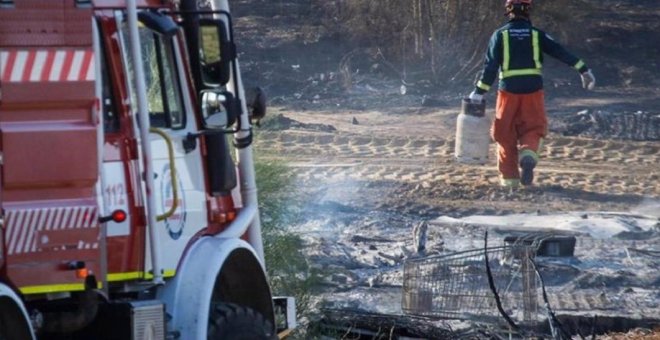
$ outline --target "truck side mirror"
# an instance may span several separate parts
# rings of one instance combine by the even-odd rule
[[[203,117],[204,130],[197,133],[189,133],[183,141],[183,146],[186,153],[188,153],[195,149],[197,145],[197,139],[201,136],[210,136],[231,132],[235,132],[227,129],[236,122],[239,110],[238,103],[230,92],[211,89],[201,91],[201,110]]]
[[[236,102],[232,94],[224,91],[220,92],[211,90],[204,90],[202,94],[201,102],[205,128],[215,130],[223,130],[234,124],[237,118]]]
[[[227,27],[224,21],[213,19],[200,19],[199,24],[199,28],[200,56],[199,56],[202,80],[205,86],[212,87],[219,87],[225,85],[229,81],[231,61],[235,59],[236,55],[235,46],[229,37]]]

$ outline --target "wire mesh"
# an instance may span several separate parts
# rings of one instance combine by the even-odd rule
[[[538,297],[537,289],[539,285],[531,262],[535,253],[535,247],[531,245],[513,244],[515,245],[466,251],[445,255],[407,260],[404,267],[402,308],[405,313],[413,315],[452,319],[477,319],[486,323],[491,317],[493,320],[502,319],[497,309],[495,297],[489,285],[486,267],[486,252],[493,280],[504,310],[512,319],[522,321],[538,321]]]

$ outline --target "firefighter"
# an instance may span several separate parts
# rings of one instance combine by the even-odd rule
[[[508,187],[516,187],[520,184],[531,185],[533,181],[533,171],[537,164],[543,140],[547,133],[547,120],[545,111],[542,72],[543,53],[547,54],[571,66],[580,72],[583,86],[591,91],[595,85],[595,78],[592,72],[584,62],[566,50],[550,36],[532,25],[530,21],[530,12],[533,0],[506,0],[505,6],[508,23],[493,33],[488,47],[483,74],[469,98],[472,102],[481,102],[485,93],[490,89],[499,71],[499,85],[496,107],[496,116],[490,133],[498,145],[498,167],[501,185]]]

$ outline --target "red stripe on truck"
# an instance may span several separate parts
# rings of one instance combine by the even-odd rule
[[[4,69],[2,80],[4,82],[9,82],[11,78],[12,70],[13,70],[17,54],[16,50],[8,53],[8,57],[7,60],[6,65]]]
[[[27,55],[27,59],[25,64],[21,78],[22,81],[25,82],[29,81],[32,70],[34,66],[34,62],[36,57],[36,52],[34,51],[28,51]]]

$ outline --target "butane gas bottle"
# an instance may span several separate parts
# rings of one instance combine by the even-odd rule
[[[491,121],[485,114],[486,103],[483,99],[480,103],[474,103],[465,97],[462,101],[461,113],[458,116],[457,121],[455,151],[455,158],[459,163],[474,164],[484,164],[488,162],[489,145],[491,141],[490,132]]]

